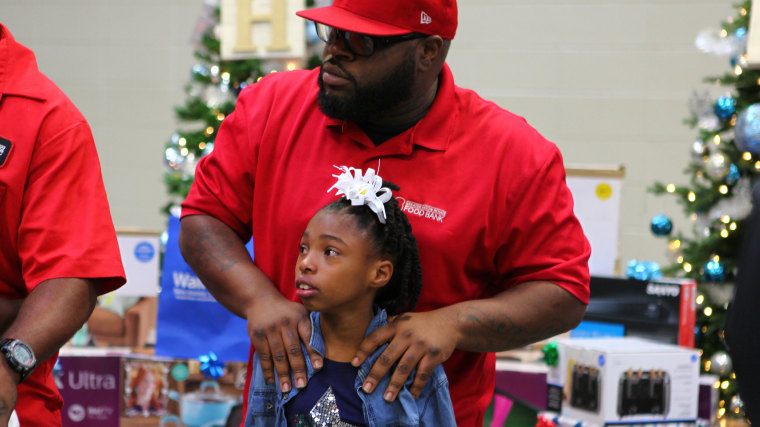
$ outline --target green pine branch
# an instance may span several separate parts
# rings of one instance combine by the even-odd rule
[[[175,107],[176,118],[189,126],[175,132],[177,139],[182,142],[178,144],[172,140],[167,141],[166,146],[185,150],[185,157],[194,163],[206,153],[213,143],[222,121],[228,115],[234,111],[236,94],[248,84],[253,84],[262,76],[261,61],[257,59],[235,60],[221,60],[220,55],[221,42],[214,35],[213,25],[201,35],[199,48],[194,52],[194,57],[201,61],[199,69],[191,74],[190,81],[185,88],[187,96],[183,105]],[[167,214],[171,206],[183,200],[187,195],[194,179],[191,167],[178,167],[179,171],[171,168],[164,174],[164,180],[170,200],[161,210]],[[212,89],[221,93],[228,93],[232,95],[218,105],[212,105],[206,97],[206,89]],[[219,11],[217,7],[214,17],[219,21]],[[210,71],[215,67],[219,70],[215,74]],[[222,92],[222,85],[227,92]]]
[[[697,309],[696,330],[696,346],[702,350],[702,372],[707,372],[706,362],[718,352],[725,352],[724,330],[728,303],[712,300],[710,291],[716,284],[709,281],[703,267],[717,255],[725,270],[725,282],[733,281],[739,255],[739,250],[746,221],[740,218],[717,218],[707,222],[703,220],[698,222],[700,229],[693,227],[688,236],[680,229],[671,239],[680,241],[679,255],[681,259],[662,269],[662,274],[697,279],[701,304]],[[720,128],[715,130],[697,129],[698,139],[706,142],[710,154],[720,153],[725,157],[726,165],[735,164],[742,179],[755,179],[758,175],[758,156],[746,156],[735,144],[733,133],[738,115],[749,106],[760,102],[760,70],[752,70],[741,67],[744,58],[733,58],[730,70],[722,75],[705,78],[705,82],[726,87],[734,99],[737,114],[720,124]],[[710,170],[705,158],[695,159],[683,170],[689,178],[688,185],[677,185],[674,189],[661,182],[655,182],[647,191],[659,195],[667,194],[676,197],[688,217],[696,216],[704,218],[717,208],[720,202],[736,196],[736,182]],[[737,12],[736,16],[722,22],[722,28],[730,36],[739,30],[748,28],[751,0],[745,0],[735,5]],[[720,375],[719,396],[727,416],[734,416],[729,412],[731,399],[738,392],[734,373],[730,370]],[[698,117],[689,117],[683,122],[694,129],[698,128]],[[709,372],[716,373],[714,367]]]

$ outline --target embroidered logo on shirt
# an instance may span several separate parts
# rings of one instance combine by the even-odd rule
[[[401,210],[408,215],[414,215],[420,217],[434,220],[440,223],[442,223],[447,214],[445,210],[428,205],[415,202],[400,197],[396,197],[399,202]]]
[[[422,11],[421,14],[420,23],[423,24],[430,24],[432,23],[432,19],[426,12]]]
[[[12,145],[11,141],[8,140],[1,137],[0,138],[0,167],[2,167],[5,163],[7,159],[11,149]]]

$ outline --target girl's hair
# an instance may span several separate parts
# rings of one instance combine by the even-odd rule
[[[379,220],[377,214],[366,205],[352,206],[349,200],[342,198],[325,206],[323,210],[343,213],[353,216],[356,220],[359,228],[366,231],[375,250],[374,255],[388,258],[394,264],[394,270],[391,278],[387,284],[378,290],[374,303],[393,315],[413,310],[416,305],[422,286],[422,276],[417,244],[410,225],[406,216],[402,211],[395,197],[391,197],[384,205],[386,214],[386,223],[382,224]],[[384,181],[382,186],[395,191],[399,189],[396,185]]]

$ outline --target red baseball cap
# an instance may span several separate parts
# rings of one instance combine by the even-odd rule
[[[297,12],[298,16],[343,30],[378,36],[390,36],[416,32],[424,34],[438,35],[445,39],[453,39],[457,29],[457,7],[456,0],[335,0],[331,6],[309,9]]]

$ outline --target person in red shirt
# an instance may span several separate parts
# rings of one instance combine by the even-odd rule
[[[39,72],[33,52],[15,41],[9,30],[0,23],[0,357],[0,426],[7,425],[14,407],[22,426],[61,426],[62,401],[51,375],[58,350],[85,322],[93,309],[97,295],[114,290],[126,281],[92,134],[84,118],[71,102],[49,79]]]
[[[580,322],[588,300],[590,246],[575,216],[559,150],[522,119],[456,85],[444,59],[457,28],[457,9],[455,0],[335,0],[332,6],[299,12],[301,16],[317,22],[317,31],[326,44],[320,69],[272,74],[241,92],[234,112],[225,118],[215,139],[215,150],[198,163],[194,184],[182,207],[180,245],[183,255],[215,298],[234,313],[247,319],[250,337],[269,381],[279,381],[282,391],[306,386],[305,356],[318,368],[323,361],[316,353],[301,354],[300,343],[309,343],[310,331],[308,312],[297,300],[292,267],[298,253],[295,242],[313,214],[330,199],[321,189],[328,187],[333,164],[374,170],[402,188],[396,196],[417,237],[424,280],[423,290],[414,312],[405,313],[365,338],[352,363],[357,367],[380,344],[390,343],[369,373],[363,389],[392,401],[412,370],[417,369],[410,392],[418,396],[436,366],[444,364],[458,426],[480,426],[494,391],[495,351],[518,347],[567,331]],[[375,390],[377,383],[395,365],[388,388]],[[242,245],[253,235],[255,264]]]

